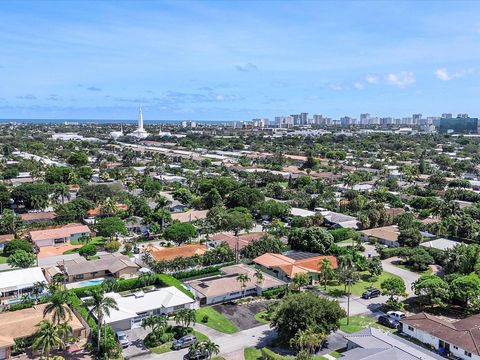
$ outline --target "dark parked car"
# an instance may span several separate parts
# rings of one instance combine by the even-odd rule
[[[207,350],[203,351],[199,351],[199,350],[194,353],[190,354],[191,353],[187,353],[183,358],[185,360],[202,360],[209,359],[209,353]]]
[[[362,298],[365,299],[369,299],[377,297],[381,295],[381,293],[379,289],[373,288],[369,288],[362,294]]]
[[[179,339],[174,341],[172,347],[175,351],[176,350],[189,347],[189,346],[197,341],[197,340],[196,336],[192,335],[186,335]]]
[[[393,329],[399,329],[401,326],[400,322],[386,315],[382,315],[378,318],[377,322],[380,324]]]

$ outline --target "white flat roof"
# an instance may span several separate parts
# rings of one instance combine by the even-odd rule
[[[445,251],[454,247],[459,244],[461,243],[459,242],[443,238],[438,239],[426,242],[424,242],[420,244],[421,246],[434,248]]]
[[[43,282],[48,283],[40,267],[31,268],[0,272],[0,292],[4,291],[8,291],[18,289],[28,288],[32,286],[35,282]]]
[[[315,212],[309,210],[298,208],[291,208],[291,215],[294,216],[307,217],[316,215],[315,214]]]
[[[105,295],[115,299],[119,310],[110,310],[110,316],[105,316],[105,320],[107,323],[111,323],[136,317],[138,313],[145,312],[161,308],[166,308],[193,303],[194,300],[175,287],[171,286],[145,293],[141,292],[137,293],[139,296],[133,294],[128,296],[123,296],[115,292],[108,293]]]

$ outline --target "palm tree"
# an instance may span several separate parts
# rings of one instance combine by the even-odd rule
[[[203,347],[207,352],[208,350],[209,358],[210,360],[214,354],[215,355],[219,354],[220,350],[219,345],[209,339],[205,341],[203,341]]]
[[[107,278],[101,285],[101,286],[105,292],[113,292],[117,290],[118,288],[118,283],[116,279],[114,278]]]
[[[64,322],[57,325],[57,327],[58,333],[62,340],[64,344],[65,345],[68,341],[68,339],[72,333],[72,331],[73,331],[71,326],[68,322]]]
[[[59,333],[58,329],[58,325],[52,323],[47,320],[43,320],[37,325],[38,329],[34,335],[35,339],[31,348],[35,351],[39,350],[41,353],[43,358],[47,358],[48,359],[50,352],[53,348],[56,348],[64,346],[64,343]]]
[[[65,198],[70,199],[70,192],[68,187],[64,184],[60,184],[56,186],[54,190],[54,198],[57,199],[61,199],[61,203],[64,204],[65,202]]]
[[[35,282],[33,285],[33,287],[31,293],[34,297],[35,299],[35,303],[37,303],[39,297],[43,290],[46,286],[45,282],[41,281],[43,282]]]
[[[325,258],[320,261],[319,268],[319,279],[324,285],[324,289],[327,290],[327,285],[328,281],[332,279],[334,275],[334,272],[331,265],[330,261],[326,258]]]
[[[262,284],[264,280],[264,276],[262,272],[261,272],[258,268],[255,272],[254,276],[256,279],[258,285],[261,285]]]
[[[101,335],[101,326],[105,315],[110,316],[110,310],[112,309],[119,310],[116,302],[114,298],[104,296],[104,292],[100,289],[96,289],[89,293],[90,298],[89,298],[84,301],[84,305],[90,309],[90,313],[97,318],[97,352],[100,353]]]
[[[293,278],[293,282],[298,291],[301,291],[302,287],[308,285],[309,281],[309,278],[307,274],[305,273],[296,273]]]
[[[176,323],[181,325],[182,327],[187,328],[193,323],[193,325],[195,325],[196,319],[196,314],[195,310],[191,309],[182,309],[177,312],[176,311],[175,318],[174,318]]]
[[[60,322],[72,319],[72,313],[70,309],[67,305],[67,291],[60,291],[55,293],[51,296],[50,301],[46,306],[43,311],[43,315],[45,318],[48,314],[52,313],[52,320],[55,324],[59,324]]]
[[[165,316],[161,315],[152,315],[142,320],[142,328],[146,329],[147,327],[151,328],[151,332],[155,334],[160,334],[158,333],[164,332],[163,331],[167,324],[167,319]]]
[[[101,205],[101,212],[102,214],[112,216],[116,214],[118,209],[116,201],[110,198],[108,198],[104,200],[104,201]]]
[[[242,293],[243,293],[242,296],[243,298],[245,295],[245,293],[246,283],[250,281],[250,279],[248,275],[246,274],[239,274],[236,279],[237,281],[237,282],[241,283]]]

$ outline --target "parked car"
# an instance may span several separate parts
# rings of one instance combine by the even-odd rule
[[[192,335],[186,335],[179,339],[174,341],[172,347],[174,350],[178,350],[180,349],[189,347],[189,346],[197,341],[197,340],[196,336]]]
[[[401,326],[400,322],[386,315],[382,315],[378,318],[377,322],[380,324],[393,329],[399,329]]]
[[[209,359],[210,354],[208,351],[208,350],[203,351],[197,350],[196,352],[191,354],[189,353],[188,352],[185,356],[184,354],[183,360],[202,360]]]
[[[124,332],[120,331],[116,333],[117,339],[120,344],[122,347],[123,348],[127,348],[129,345],[129,341],[127,336]]]
[[[362,298],[365,299],[369,299],[377,297],[381,295],[381,293],[379,289],[373,288],[369,288],[362,294]]]
[[[400,311],[388,311],[387,314],[389,317],[394,319],[398,321],[399,321],[406,317],[406,314]]]

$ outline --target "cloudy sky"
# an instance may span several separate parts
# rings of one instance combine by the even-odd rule
[[[442,1],[334,1],[153,1],[36,1],[2,0],[0,4],[0,118],[119,119],[136,119],[139,104],[143,106],[145,119],[247,120],[253,117],[269,117],[306,111],[333,117],[348,115],[357,117],[363,112],[379,115],[405,116],[418,112],[428,115],[463,112],[479,116],[480,74],[480,2]]]

